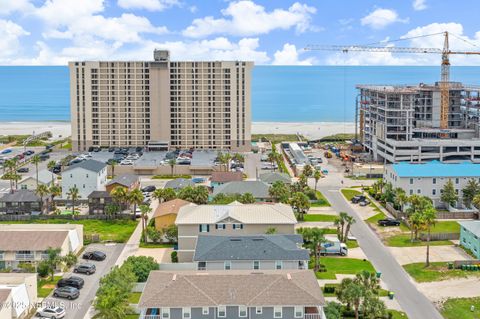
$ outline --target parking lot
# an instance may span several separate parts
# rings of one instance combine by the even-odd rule
[[[114,265],[124,247],[124,244],[92,244],[86,247],[85,251],[99,250],[107,254],[107,258],[103,261],[86,261],[80,258],[78,263],[87,262],[95,264],[96,268],[96,272],[91,275],[68,273],[63,277],[67,277],[73,275],[83,278],[85,282],[83,287],[80,291],[80,297],[71,301],[66,299],[56,298],[52,296],[46,298],[43,302],[43,306],[51,306],[53,305],[63,307],[66,311],[65,319],[83,319],[91,304],[98,288],[100,278],[108,272]]]

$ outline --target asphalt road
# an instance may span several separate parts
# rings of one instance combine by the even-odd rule
[[[65,319],[83,319],[89,308],[95,296],[99,283],[99,279],[109,271],[115,264],[125,245],[123,244],[92,244],[86,247],[86,251],[93,250],[99,250],[105,252],[107,256],[106,260],[100,262],[94,261],[87,261],[96,264],[96,273],[91,275],[69,273],[65,274],[66,277],[72,275],[82,277],[85,281],[84,286],[80,291],[80,297],[72,301],[60,298],[49,297],[44,300],[44,306],[49,306],[53,305],[60,306],[66,309],[66,314]],[[87,262],[81,259],[80,258],[78,262]]]

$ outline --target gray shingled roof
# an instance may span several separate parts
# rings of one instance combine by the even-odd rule
[[[305,249],[299,248],[298,244],[302,244],[304,239],[299,235],[260,235],[236,236],[213,236],[199,235],[197,241],[193,261],[213,261],[236,260],[292,260],[296,261],[301,260],[309,260],[309,251]]]
[[[469,221],[459,221],[458,223],[463,227],[475,235],[480,236],[480,221],[478,220],[473,220]]]
[[[22,190],[18,190],[13,193],[8,193],[4,195],[4,196],[0,198],[0,202],[40,202],[40,198],[33,191],[29,190],[24,190],[20,189]]]
[[[62,172],[66,172],[76,168],[81,168],[98,173],[99,172],[107,166],[105,163],[99,161],[93,160],[88,160],[70,166],[65,170]]]
[[[195,184],[192,180],[188,179],[180,178],[179,178],[172,180],[168,181],[165,185],[165,188],[179,189],[183,189],[185,187],[190,186],[194,186]]]
[[[133,174],[122,174],[124,175],[117,176],[109,182],[108,181],[107,185],[118,184],[128,187],[137,182],[139,178],[138,177],[137,175]]]
[[[106,191],[92,191],[88,196],[87,198],[89,199],[94,198],[109,198],[112,196]]]
[[[267,173],[262,174],[259,176],[259,180],[269,184],[273,184],[274,182],[279,181],[289,184],[291,183],[291,178],[288,174],[279,172],[269,172]]]
[[[270,186],[262,181],[236,181],[232,182],[228,182],[215,188],[213,192],[213,197],[221,193],[228,194],[239,194],[250,193],[256,198],[270,198],[269,191]]]

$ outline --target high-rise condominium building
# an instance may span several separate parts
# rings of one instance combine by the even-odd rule
[[[251,135],[251,72],[254,62],[228,61],[176,62],[170,60],[168,51],[155,49],[153,61],[86,61],[69,63],[70,73],[72,144],[74,150],[85,150],[92,146],[107,147],[131,147],[135,146],[148,147],[152,149],[165,148],[231,149],[237,151],[245,151],[250,149]]]

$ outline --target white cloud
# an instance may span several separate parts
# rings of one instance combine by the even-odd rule
[[[0,58],[4,58],[13,55],[18,52],[20,46],[19,41],[19,37],[29,35],[29,32],[25,31],[21,26],[9,20],[0,19]]]
[[[374,29],[381,29],[389,25],[397,22],[401,22],[405,23],[408,22],[408,19],[401,19],[398,15],[396,11],[389,9],[378,8],[361,19],[361,25],[365,25],[370,27]]]
[[[0,15],[8,15],[14,12],[20,12],[25,13],[31,11],[34,7],[30,2],[29,0],[0,0]]]
[[[166,9],[176,5],[180,5],[179,0],[118,0],[118,6],[125,9],[145,9],[151,11],[162,11]]]
[[[242,1],[231,2],[226,9],[222,10],[222,14],[225,18],[216,18],[209,16],[199,19],[195,19],[190,26],[183,31],[183,35],[190,37],[205,37],[214,34],[225,34],[241,36],[247,36],[265,34],[273,30],[278,29],[286,30],[291,28],[295,28],[297,32],[304,32],[311,28],[311,15],[316,13],[316,8],[296,2],[288,10],[282,9],[275,9],[268,13],[264,7],[251,1],[242,0]]]
[[[299,59],[299,52],[294,44],[285,43],[282,50],[277,50],[274,54],[274,59],[272,63],[274,65],[311,65],[315,62],[313,58],[309,58],[302,60]]]
[[[412,4],[414,10],[419,11],[427,9],[426,0],[414,0]]]
[[[35,14],[43,20],[47,24],[51,26],[62,26],[71,24],[77,19],[90,16],[96,13],[101,13],[104,9],[104,0],[94,0],[82,1],[81,5],[79,5],[78,0],[47,0],[44,4],[36,10]]]

